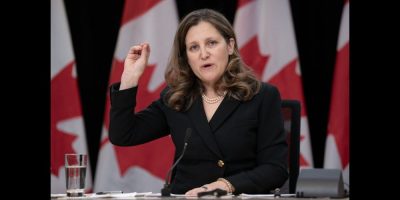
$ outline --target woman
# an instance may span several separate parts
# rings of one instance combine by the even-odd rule
[[[287,167],[287,145],[283,128],[280,93],[275,86],[259,82],[240,57],[233,28],[223,15],[210,9],[201,9],[189,13],[180,23],[174,39],[172,52],[165,75],[168,87],[163,90],[159,99],[143,110],[134,114],[138,81],[146,66],[150,52],[150,44],[144,43],[131,47],[125,60],[121,82],[111,85],[111,103],[109,137],[113,144],[123,146],[138,145],[171,134],[176,150],[175,159],[183,150],[183,142],[186,131],[189,127],[192,131],[186,152],[176,168],[172,181],[172,193],[191,195],[220,188],[234,194],[247,193],[268,193],[273,189],[282,186],[288,176]]]

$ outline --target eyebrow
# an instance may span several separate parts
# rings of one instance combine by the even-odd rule
[[[212,37],[208,37],[204,39],[206,40],[205,41],[211,40],[215,40],[217,39]],[[193,42],[189,42],[188,45],[195,43],[197,43],[197,41],[191,41]]]

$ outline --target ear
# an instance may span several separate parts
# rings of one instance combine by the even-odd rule
[[[229,55],[232,55],[234,51],[235,42],[236,41],[232,38],[229,39],[228,47],[228,51]]]

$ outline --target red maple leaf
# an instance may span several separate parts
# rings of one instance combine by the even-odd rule
[[[281,70],[270,79],[268,82],[278,87],[281,94],[282,99],[295,99],[300,101],[301,107],[301,116],[306,118],[306,110],[305,106],[304,101],[301,78],[299,74],[296,73],[297,58],[295,58],[281,69]],[[309,166],[309,164],[302,154],[300,154],[300,166]],[[300,141],[304,140],[304,135],[300,135]]]
[[[248,43],[247,43],[240,49],[240,53],[243,60],[248,66],[252,68],[255,73],[258,77],[258,78],[262,77],[263,72],[267,62],[269,58],[269,55],[261,55],[260,49],[258,43],[258,38],[259,37],[255,36],[254,37],[250,39]]]
[[[295,99],[300,101],[301,107],[301,116],[306,118],[306,110],[305,106],[304,101],[301,78],[296,72],[297,57],[283,67],[280,71],[271,78],[269,82],[274,85],[278,87],[282,97],[282,99]],[[300,166],[309,166],[309,164],[302,154],[300,154]],[[304,140],[304,135],[300,135],[300,141]]]
[[[301,116],[306,116],[306,108],[304,102],[302,83],[301,76],[297,73],[296,72],[296,66],[298,61],[296,57],[295,59],[294,59],[283,67],[282,68],[279,72],[272,77],[271,78],[268,82],[278,87],[279,90],[281,94],[282,99],[295,99],[300,101],[301,107]]]
[[[274,75],[268,82],[278,87],[281,94],[282,99],[296,99],[300,101],[301,105],[301,116],[306,116],[306,111],[304,102],[301,78],[296,72],[297,57],[283,67],[281,71]],[[258,42],[258,38],[259,37],[255,36],[248,41],[240,50],[241,55],[244,62],[252,68],[259,78],[262,77],[263,72],[266,68],[266,64],[268,61],[271,55],[261,55],[261,54]],[[300,166],[309,166],[309,164],[300,152]],[[300,136],[300,142],[304,139],[303,135]]]
[[[51,173],[58,177],[59,168],[64,165],[64,153],[76,153],[72,147],[72,143],[77,139],[77,136],[64,132],[58,129],[57,125],[63,121],[73,117],[81,116],[81,111],[78,90],[77,83],[76,79],[72,75],[74,62],[71,62],[60,71],[51,81]]]
[[[139,166],[145,169],[157,177],[164,178],[172,162],[174,151],[174,147],[170,138],[168,137],[164,137],[157,140],[144,144],[133,147],[122,147],[114,146],[116,153],[119,169],[122,177],[131,166]],[[159,98],[161,90],[166,86],[165,82],[153,91],[148,91],[148,85],[149,85],[151,76],[155,68],[155,64],[147,67],[138,83],[139,86],[137,96],[138,101],[135,110],[139,111],[148,106],[153,101]],[[119,82],[123,69],[123,63],[119,61],[115,60],[113,71],[111,77],[111,83]],[[110,108],[109,95],[107,101],[105,121],[106,119],[106,128],[109,129],[109,110]],[[103,145],[109,141],[107,139],[101,143]]]

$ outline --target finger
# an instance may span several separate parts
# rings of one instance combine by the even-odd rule
[[[197,195],[198,191],[197,193],[196,190],[197,188],[190,190],[184,194],[187,196],[193,196]]]
[[[186,196],[193,196],[193,190],[190,190],[186,192],[185,195]]]
[[[131,59],[136,60],[140,58],[142,53],[141,54],[142,50],[142,47],[138,45],[134,45],[136,46],[133,46],[130,48],[126,58],[129,59]]]
[[[138,45],[134,45],[136,46],[131,47],[129,51],[129,54],[136,54],[141,55],[141,52],[143,48],[141,47],[143,46]]]
[[[150,47],[148,43],[144,43],[142,46],[142,53],[145,57],[147,60],[150,54]]]
[[[184,195],[190,197],[197,196],[197,192],[189,192]]]
[[[148,42],[144,42],[140,44],[141,47],[148,46],[146,47],[150,47],[150,44]],[[150,50],[150,49],[149,48],[149,50]]]
[[[197,196],[198,194],[198,193],[202,192],[207,191],[207,189],[200,187],[196,188],[195,188],[191,190],[190,190],[186,193],[184,194],[187,196]]]
[[[140,45],[135,45],[131,47],[130,48],[130,52],[136,51],[137,50],[141,50],[142,48],[142,46]]]

